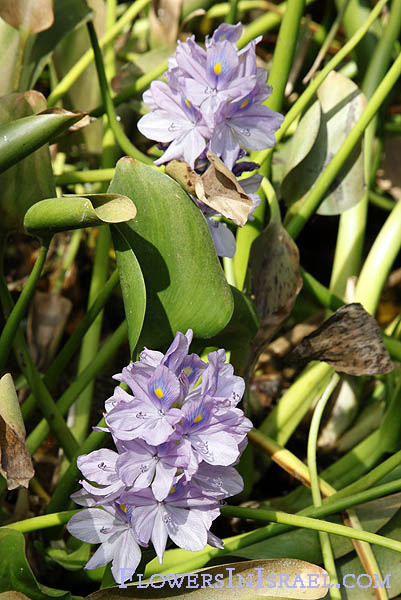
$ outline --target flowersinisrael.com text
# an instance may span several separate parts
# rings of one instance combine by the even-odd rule
[[[144,574],[138,574],[137,588],[160,588],[167,586],[171,588],[202,589],[208,588],[219,589],[239,589],[243,588],[266,589],[308,589],[343,587],[348,589],[359,588],[365,589],[370,588],[391,588],[390,581],[391,574],[387,574],[383,577],[377,574],[345,574],[337,584],[331,584],[327,573],[300,573],[290,577],[288,574],[272,573],[263,573],[265,568],[255,568],[253,573],[249,573],[245,576],[235,572],[235,568],[225,567],[221,573],[210,573],[162,574],[154,574],[144,582]],[[126,568],[121,573],[123,581],[133,576],[135,570]],[[120,584],[119,588],[126,588],[126,584]]]

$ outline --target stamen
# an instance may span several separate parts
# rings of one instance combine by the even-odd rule
[[[213,68],[216,75],[218,75],[220,74],[222,69],[221,68],[221,63],[219,60],[219,62],[215,64]]]
[[[164,397],[164,394],[162,390],[159,385],[159,387],[157,387],[154,391],[155,395],[160,399]]]

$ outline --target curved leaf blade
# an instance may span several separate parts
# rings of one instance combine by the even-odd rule
[[[36,202],[56,195],[56,190],[54,184],[50,154],[48,144],[44,144],[37,150],[0,174],[0,187],[2,191],[0,202],[0,231],[23,231],[23,221],[26,211]],[[41,112],[47,108],[46,100],[42,94],[33,90],[21,94],[15,93],[0,97],[0,123],[4,124],[19,119]]]
[[[204,217],[189,197],[175,181],[158,170],[126,157],[119,161],[109,191],[130,197],[138,209],[137,217],[128,224],[119,225],[119,230],[125,237],[137,257],[146,283],[147,297],[147,309],[144,331],[140,342],[159,346],[170,342],[176,331],[192,328],[196,337],[208,338],[220,332],[230,320],[233,310],[233,297],[222,270]]]
[[[26,117],[7,123],[0,124],[0,171],[4,171],[42,146],[58,134],[72,125],[83,117],[85,113],[67,111],[60,109],[54,109],[35,115]]]
[[[319,566],[303,561],[285,558],[285,559],[258,560],[225,564],[198,570],[192,573],[174,574],[156,574],[151,577],[150,582],[143,582],[139,585],[132,585],[108,588],[90,595],[86,600],[113,600],[123,597],[133,600],[168,598],[174,598],[180,600],[208,600],[212,597],[218,597],[222,600],[251,600],[259,598],[285,598],[313,600],[324,597],[327,593],[330,582],[327,572]],[[219,591],[211,594],[211,588]]]
[[[67,591],[58,590],[41,585],[36,579],[25,556],[25,541],[24,536],[21,532],[5,528],[0,530],[0,593],[10,592],[9,591],[22,593],[32,600],[44,600],[57,598],[60,600],[71,600],[71,593]]]
[[[116,256],[124,305],[128,328],[128,336],[131,354],[133,356],[141,332],[145,316],[146,306],[146,290],[145,283],[141,269],[137,259],[131,247],[117,226],[112,226],[111,230]]]
[[[41,236],[69,230],[122,222],[129,221],[136,216],[136,207],[128,197],[117,194],[90,194],[86,196],[66,196],[59,198],[49,198],[36,203],[27,211],[24,221],[24,227],[29,233]]]

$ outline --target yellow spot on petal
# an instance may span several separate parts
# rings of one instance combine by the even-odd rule
[[[173,494],[175,491],[175,489],[173,485],[170,490],[169,494]]]
[[[191,106],[191,104],[189,100],[188,99],[184,99],[186,100],[184,101],[186,105],[190,108]]]
[[[159,387],[154,390],[154,391],[157,397],[160,399],[164,396],[164,394],[161,388]]]
[[[195,418],[193,422],[196,423],[200,422],[202,419],[202,415],[200,414],[198,414]]]
[[[248,99],[245,99],[242,103],[240,107],[241,109],[246,107],[248,104]]]
[[[220,61],[214,65],[214,71],[216,75],[219,75],[221,72],[221,63]]]
[[[192,367],[188,366],[183,369],[184,373],[188,376],[192,373],[193,370]]]
[[[127,511],[126,505],[122,504],[121,503],[120,507],[123,512],[126,513]]]

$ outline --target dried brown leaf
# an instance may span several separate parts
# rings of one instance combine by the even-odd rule
[[[379,328],[375,319],[358,303],[353,303],[344,306],[339,309],[314,332],[303,339],[301,343],[288,355],[287,360],[292,363],[299,363],[303,364],[312,360],[317,360],[326,362],[338,371],[351,375],[376,375],[388,373],[394,368],[393,364],[383,342]]]
[[[30,479],[34,476],[34,472],[30,455],[25,442],[25,428],[21,413],[17,396],[11,375],[8,373],[0,379],[0,474],[6,479],[8,489],[11,490],[21,486],[28,487]]]
[[[210,165],[203,175],[198,175],[186,162],[175,160],[170,162],[166,167],[166,173],[175,180],[189,193],[196,196],[203,203],[218,213],[242,227],[246,222],[253,205],[252,200],[244,191],[234,175],[215,154],[209,151],[207,155]]]
[[[29,349],[36,365],[41,369],[48,365],[55,354],[64,331],[65,326],[72,307],[71,301],[67,298],[54,294],[45,293],[37,290],[31,303],[28,318],[27,330]]]
[[[225,217],[231,220],[237,225],[242,226],[246,223],[253,204],[251,199],[244,191],[234,175],[216,155],[209,151],[207,155],[210,165],[204,174],[195,183],[195,189],[197,197],[208,206]]]
[[[182,0],[152,0],[149,16],[150,33],[152,42],[152,46],[158,46],[162,44],[170,44],[176,42],[178,35],[182,4]]]
[[[38,33],[51,27],[54,21],[53,4],[53,0],[0,0],[0,17],[10,25],[18,29],[22,29],[31,33]]]

